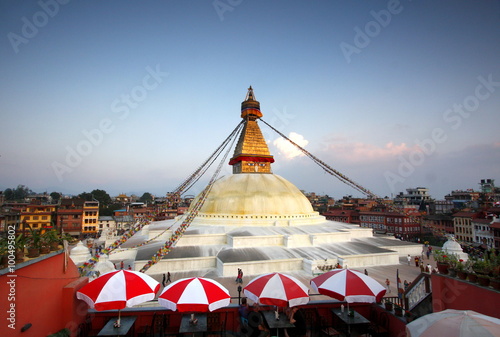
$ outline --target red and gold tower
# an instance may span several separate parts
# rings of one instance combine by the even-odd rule
[[[264,116],[260,110],[260,103],[255,98],[251,85],[248,90],[246,98],[241,105],[241,118],[245,119],[245,124],[241,133],[232,158],[229,163],[233,168],[233,174],[246,173],[272,173],[271,169],[271,165],[274,161],[273,157],[270,153],[266,142],[256,120]]]

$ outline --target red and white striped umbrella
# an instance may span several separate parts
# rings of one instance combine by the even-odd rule
[[[100,311],[105,310],[122,309],[126,307],[130,307],[154,299],[160,287],[159,283],[148,275],[137,271],[126,270],[110,271],[102,275],[81,288],[76,294],[77,298],[86,302],[90,307]]]
[[[272,273],[268,274],[262,275],[251,280],[243,290],[245,295],[254,302],[258,303],[283,307],[287,306],[291,307],[308,303],[309,301],[308,287],[297,279],[291,276],[279,273]]]
[[[158,298],[159,304],[171,310],[183,312],[189,311],[196,312],[203,312],[212,311],[230,305],[230,295],[228,290],[222,285],[216,281],[211,279],[195,277],[180,279],[166,286]]]
[[[385,287],[372,278],[359,271],[347,269],[338,269],[330,271],[311,279],[311,285],[314,290],[321,294],[329,296],[341,301],[345,301],[349,303],[360,302],[366,302],[370,303],[375,302],[380,302],[386,291]]]
[[[500,336],[500,319],[485,315],[469,310],[458,310],[448,309],[446,310],[425,315],[413,321],[406,326],[407,336],[415,337],[442,336],[467,337],[472,336],[477,337]]]

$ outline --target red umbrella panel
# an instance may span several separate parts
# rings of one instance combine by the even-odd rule
[[[173,311],[188,312],[202,312],[213,311],[230,304],[230,296],[229,292],[226,288],[216,281],[211,279],[195,277],[180,279],[166,286],[158,298],[159,304]]]
[[[311,280],[311,285],[314,290],[321,294],[329,296],[341,301],[345,301],[349,303],[360,302],[365,302],[369,303],[376,302],[380,302],[387,291],[382,285],[372,278],[359,271],[348,269],[339,269],[330,271],[316,277]]]
[[[154,299],[160,287],[159,283],[148,275],[137,271],[125,270],[118,270],[104,274],[89,283],[80,289],[77,293],[77,298],[86,302],[90,307],[100,311],[105,310],[122,309],[126,307],[130,307]]]
[[[295,278],[291,276],[279,273],[272,273],[259,276],[250,281],[244,289],[244,293],[248,298],[257,303],[280,306],[281,307],[289,306],[291,307],[308,303],[309,301],[308,287]]]

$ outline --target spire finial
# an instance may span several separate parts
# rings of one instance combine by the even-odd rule
[[[256,100],[254,95],[252,86],[250,84],[245,100],[242,102],[241,107],[241,117],[244,118],[248,116],[251,116],[251,118],[258,118],[262,117],[262,113],[260,111],[260,103]]]
[[[255,101],[255,97],[254,95],[252,86],[250,84],[250,88],[249,86],[247,94],[245,101]]]

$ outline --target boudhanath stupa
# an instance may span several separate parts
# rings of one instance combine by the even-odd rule
[[[215,181],[201,208],[173,249],[157,263],[147,270],[148,275],[199,270],[217,277],[235,276],[239,267],[245,270],[245,275],[256,275],[268,272],[299,272],[313,273],[318,270],[339,264],[343,267],[356,268],[399,264],[399,256],[420,255],[422,246],[388,237],[374,237],[372,228],[362,228],[356,225],[328,220],[313,209],[308,199],[296,186],[284,178],[272,172],[273,158],[257,122],[263,115],[251,87],[241,105],[241,116],[244,124],[232,157],[229,162],[234,172]],[[183,221],[184,214],[175,219],[155,222],[148,224],[128,242],[122,245],[122,250],[109,256],[112,261],[131,259],[134,270],[140,270],[156,251],[172,234]],[[127,247],[155,238],[146,245],[127,251]],[[196,204],[199,194],[191,204]]]

